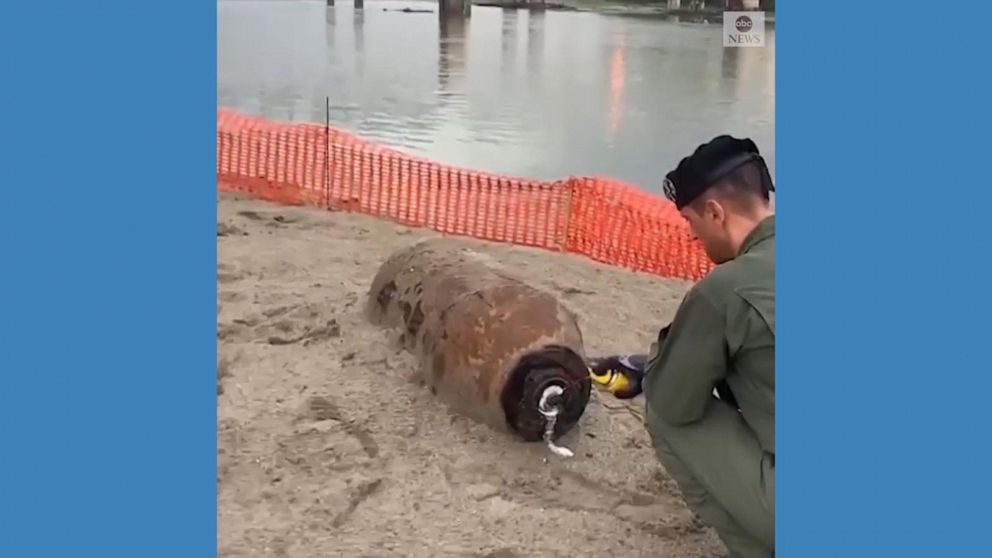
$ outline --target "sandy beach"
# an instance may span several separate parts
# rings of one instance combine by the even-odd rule
[[[724,555],[724,548],[713,532],[698,522],[657,460],[637,413],[638,403],[627,405],[606,394],[595,394],[578,426],[560,441],[577,454],[571,460],[554,457],[541,443],[527,443],[455,414],[415,378],[416,362],[387,331],[367,323],[362,310],[373,275],[389,253],[435,234],[364,216],[306,208],[281,206],[220,193],[218,203],[218,545],[220,557],[414,556],[419,557],[639,556],[706,557]],[[491,256],[509,273],[558,297],[578,315],[588,355],[646,350],[659,328],[669,323],[688,284],[598,264],[581,257],[451,237],[454,242]]]

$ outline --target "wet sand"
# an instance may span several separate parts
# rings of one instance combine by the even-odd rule
[[[576,452],[574,459],[555,458],[541,443],[525,443],[451,412],[417,380],[414,356],[402,351],[390,332],[367,323],[362,311],[367,291],[380,263],[393,251],[434,234],[363,216],[275,205],[221,193],[218,212],[218,546],[220,557],[412,556],[421,557],[639,556],[708,557],[726,553],[712,531],[699,524],[654,456],[635,404],[627,405],[606,394],[595,393],[579,425],[559,442]],[[578,315],[588,355],[646,350],[659,328],[669,322],[688,284],[601,265],[581,257],[452,237],[449,241],[492,256],[510,273],[557,296]]]

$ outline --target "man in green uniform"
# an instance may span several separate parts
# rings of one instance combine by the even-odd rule
[[[766,557],[774,555],[774,220],[769,194],[774,188],[765,164],[753,142],[721,136],[700,147],[665,178],[665,193],[675,204],[717,267],[690,289],[669,326],[663,329],[647,360],[643,380],[647,426],[658,457],[700,517],[717,531],[733,557]],[[593,363],[594,380],[604,372],[602,363]]]

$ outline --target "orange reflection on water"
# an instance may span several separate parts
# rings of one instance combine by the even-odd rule
[[[611,61],[610,78],[609,122],[607,140],[612,143],[616,136],[621,124],[624,110],[623,100],[623,96],[625,85],[625,66],[624,47],[621,41],[614,48]]]

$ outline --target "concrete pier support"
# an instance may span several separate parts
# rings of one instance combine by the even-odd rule
[[[466,17],[470,16],[471,12],[471,0],[439,0],[439,9],[440,17],[443,18],[459,15]]]

